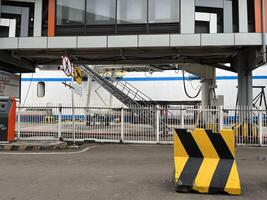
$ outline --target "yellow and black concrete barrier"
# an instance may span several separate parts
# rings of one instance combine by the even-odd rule
[[[224,193],[234,195],[240,195],[241,191],[239,176],[235,159],[235,153],[234,132],[230,129],[221,130],[221,133],[214,133],[210,130],[200,129],[196,129],[191,133],[187,132],[186,129],[176,129],[174,133],[174,159],[175,173],[174,181],[176,192],[188,192],[211,193]]]

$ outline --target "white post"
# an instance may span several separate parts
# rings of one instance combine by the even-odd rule
[[[18,127],[17,134],[17,139],[20,139],[21,129],[21,105],[19,102],[18,107],[18,124],[17,129]]]
[[[185,126],[184,122],[185,120],[184,119],[185,115],[185,111],[184,107],[182,107],[181,114],[181,128],[183,128],[184,130]]]
[[[121,140],[122,144],[124,140],[124,110],[125,109],[121,108]]]
[[[157,106],[156,111],[156,142],[159,143],[160,141],[159,135],[160,133],[160,111]]]
[[[62,106],[63,105],[59,104],[59,108],[58,121],[58,137],[59,141],[61,137],[61,133],[62,121]]]
[[[223,110],[223,106],[219,106],[219,132],[222,128],[223,130],[224,124],[224,119]]]
[[[90,105],[92,89],[92,76],[88,74],[87,87],[88,92],[87,95],[86,107],[89,107]]]
[[[71,90],[72,100],[72,125],[73,139],[73,146],[75,146],[75,115],[74,100],[74,79],[72,76],[72,86]]]
[[[259,138],[260,146],[264,145],[263,144],[263,136],[262,121],[262,113],[263,112],[259,111]],[[261,111],[261,108],[260,109]]]

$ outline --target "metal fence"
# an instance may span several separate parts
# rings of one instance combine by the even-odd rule
[[[85,141],[108,142],[139,143],[172,143],[173,137],[173,130],[176,128],[184,128],[191,132],[195,128],[203,128],[212,130],[214,132],[218,132],[223,128],[233,129],[235,134],[236,143],[242,145],[267,145],[267,111],[251,109],[245,107],[241,108],[232,108],[214,107],[208,108],[188,106],[171,107],[167,106],[142,108],[138,107],[130,108],[110,108],[88,107],[76,107],[55,105],[43,106],[34,106],[17,106],[17,113],[16,131],[18,140],[55,140],[62,139],[68,141]]]

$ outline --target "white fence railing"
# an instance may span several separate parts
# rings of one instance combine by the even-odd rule
[[[66,106],[18,106],[17,111],[17,124],[16,128],[17,138],[21,140],[54,140],[63,139],[67,141],[85,141],[110,142],[139,143],[172,143],[173,135],[173,129],[178,128],[184,128],[191,132],[196,127],[210,129],[214,132],[219,132],[221,128],[229,128],[234,130],[235,134],[236,143],[244,145],[267,145],[267,111],[244,108],[230,108],[216,107],[208,108],[183,106],[177,107],[123,108],[113,108],[75,107],[74,110],[70,107]]]

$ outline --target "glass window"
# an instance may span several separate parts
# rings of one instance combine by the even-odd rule
[[[115,16],[116,4],[116,0],[87,0],[87,16],[86,14],[87,20],[87,24],[114,24],[115,22]]]
[[[84,24],[85,20],[85,0],[57,0],[57,25],[72,24]]]
[[[146,23],[147,21],[147,0],[118,0],[118,8],[117,13],[118,23],[124,24],[135,23]]]
[[[44,97],[45,95],[45,83],[43,82],[38,82],[37,87],[37,96],[40,97]]]
[[[178,22],[179,20],[179,0],[149,0],[149,23],[153,23],[172,22]]]

